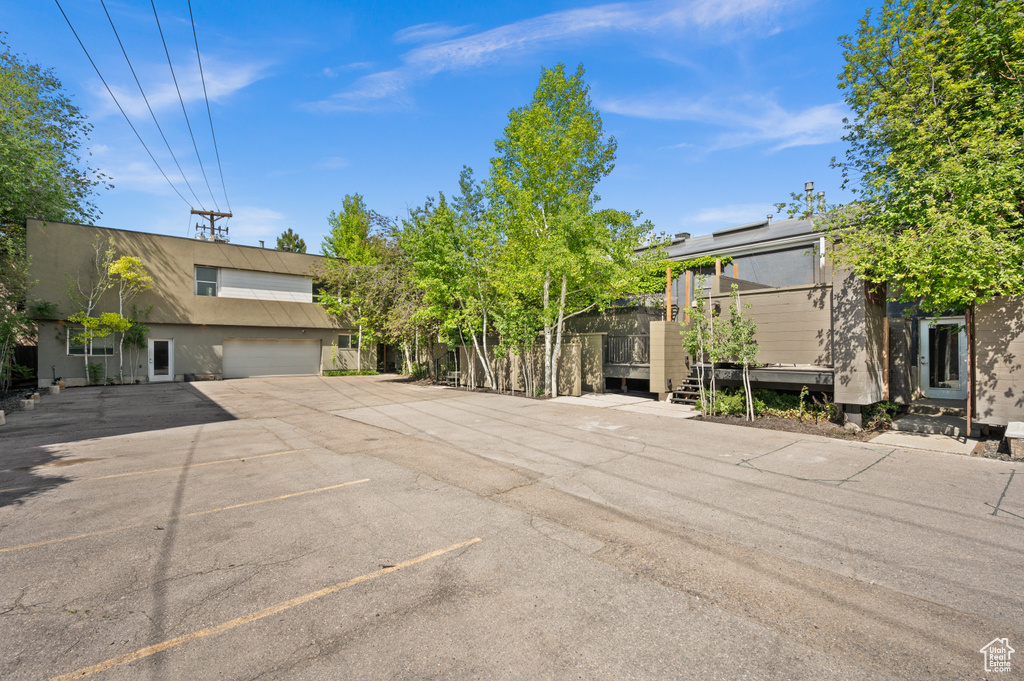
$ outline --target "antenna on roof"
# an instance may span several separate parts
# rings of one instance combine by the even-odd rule
[[[229,218],[233,216],[230,212],[226,213],[207,211],[202,211],[191,209],[191,214],[205,216],[209,221],[209,225],[202,225],[198,223],[195,226],[197,239],[221,242],[228,242],[228,227],[220,227],[215,225],[216,220],[223,218]],[[205,235],[207,230],[209,230],[209,236]]]

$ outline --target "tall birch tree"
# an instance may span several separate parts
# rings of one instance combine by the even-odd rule
[[[587,216],[598,197],[594,192],[597,183],[613,169],[617,144],[614,138],[605,136],[599,111],[592,104],[581,64],[570,77],[561,63],[553,68],[542,70],[540,81],[530,104],[510,111],[503,137],[495,142],[497,156],[492,159],[488,188],[497,214],[501,216],[506,237],[507,259],[517,263],[516,275],[524,275],[540,291],[541,319],[544,342],[544,392],[550,395],[557,392],[557,338],[566,314],[565,304],[569,294],[573,247],[582,244],[574,239],[574,222]]]

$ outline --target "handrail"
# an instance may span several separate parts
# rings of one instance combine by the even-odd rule
[[[650,337],[642,335],[627,335],[623,336],[609,336],[605,337],[604,358],[604,364],[635,365],[648,365],[650,361]]]

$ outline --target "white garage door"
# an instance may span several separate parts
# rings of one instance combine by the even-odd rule
[[[318,375],[320,371],[320,340],[240,339],[223,339],[223,379],[266,376],[301,375]]]

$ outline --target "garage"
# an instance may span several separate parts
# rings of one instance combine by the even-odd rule
[[[318,375],[320,371],[321,346],[319,340],[259,339],[223,339],[223,379],[236,378],[299,375]]]

